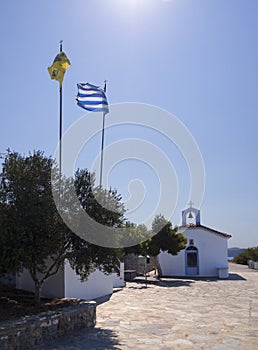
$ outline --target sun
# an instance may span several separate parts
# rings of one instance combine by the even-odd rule
[[[120,13],[122,12],[125,14],[130,16],[135,15],[140,15],[153,13],[158,5],[158,4],[162,2],[162,0],[115,0],[113,4],[114,4],[116,8]]]
[[[138,11],[136,12],[146,9],[151,4],[149,3],[157,0],[122,0],[120,0],[116,2],[118,2],[120,7],[124,9],[126,11]]]

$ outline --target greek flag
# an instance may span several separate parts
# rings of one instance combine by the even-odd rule
[[[89,83],[79,83],[77,84],[78,90],[77,98],[76,98],[78,106],[79,106],[89,111],[102,112],[106,115],[109,111],[107,99],[103,88],[93,85]]]

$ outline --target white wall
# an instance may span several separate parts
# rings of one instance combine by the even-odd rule
[[[189,243],[189,239],[194,239],[194,246],[197,247],[199,256],[199,276],[207,277],[214,276],[218,276],[217,266],[228,266],[227,251],[227,239],[221,236],[206,229],[200,227],[192,228],[190,227],[183,233],[188,240],[187,245],[188,247]],[[161,252],[159,256],[159,260],[163,275],[168,276],[186,276],[185,261],[185,250],[181,250],[175,257],[165,252]]]
[[[94,299],[103,296],[108,295],[113,293],[113,278],[112,274],[110,275],[105,275],[102,271],[97,270],[91,273],[87,281],[83,282],[80,281],[80,277],[76,275],[75,271],[73,270],[67,261],[65,264],[65,297],[72,298],[86,299],[86,300],[90,299]]]
[[[168,252],[162,252],[160,253],[158,258],[162,273],[163,276],[184,276],[185,274],[185,250],[179,252],[176,256],[171,256],[173,255],[166,253]]]
[[[224,267],[228,266],[227,251],[227,239],[223,237],[211,232],[201,228],[199,228],[198,236],[195,240],[195,245],[198,249],[199,253],[199,274],[202,276],[217,276],[218,272],[217,267],[220,266],[224,266]],[[190,238],[191,232],[189,232],[187,236]]]
[[[65,263],[65,268],[60,269],[58,273],[47,280],[44,284],[42,290],[42,296],[62,298],[66,297],[84,299],[93,299],[113,293],[113,288],[124,287],[124,266],[121,262],[120,269],[120,273],[119,277],[115,272],[109,275],[105,275],[102,271],[97,270],[91,273],[87,281],[81,282],[79,278],[68,262]],[[34,283],[30,275],[28,270],[24,269],[21,275],[16,277],[16,288],[22,289],[34,292]]]
[[[115,273],[112,273],[113,279],[113,287],[116,288],[121,288],[125,286],[124,275],[124,263],[122,262],[120,262],[120,272],[119,274]]]
[[[61,268],[56,275],[53,276],[46,280],[42,288],[42,296],[48,297],[52,298],[53,297],[61,298],[64,297],[64,278],[63,269]],[[28,270],[26,269],[25,268],[21,274],[16,276],[16,288],[21,289],[27,290],[28,291],[35,292],[34,283],[32,279]]]

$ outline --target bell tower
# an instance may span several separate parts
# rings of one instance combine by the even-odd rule
[[[186,209],[182,211],[182,226],[192,226],[190,225],[196,226],[200,225],[200,210],[197,209],[193,207],[193,203],[194,204],[191,200],[188,204],[189,204],[189,208]]]

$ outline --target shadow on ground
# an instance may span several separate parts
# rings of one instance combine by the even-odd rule
[[[167,280],[159,279],[154,279],[148,280],[148,278],[146,282],[145,278],[140,278],[138,277],[131,282],[127,282],[127,287],[133,289],[139,289],[146,288],[146,285],[153,285],[161,287],[183,287],[185,286],[190,287],[193,282],[194,284],[194,281],[190,280],[174,280],[165,279]]]
[[[228,280],[245,280],[246,282],[246,279],[240,275],[235,273],[229,273],[229,277]]]
[[[117,334],[111,330],[96,327],[94,328],[90,328],[76,332],[69,336],[67,336],[61,339],[54,340],[53,342],[37,347],[38,350],[82,350],[86,349],[91,350],[99,349],[112,350],[121,349],[118,339]]]
[[[113,294],[111,294],[97,298],[94,299],[94,300],[97,304],[98,305],[99,305],[108,301],[109,301],[112,295]]]
[[[184,286],[190,287],[196,281],[214,282],[227,281],[245,281],[246,279],[240,275],[235,273],[229,273],[229,278],[227,279],[220,279],[216,277],[207,277],[189,276],[187,279],[185,276],[179,277],[163,277],[159,279],[151,278],[146,280],[145,277],[141,276],[136,277],[135,279],[129,282],[127,282],[127,287],[133,289],[139,289],[146,288],[146,285],[155,285],[161,287],[186,287]],[[138,286],[134,285],[137,284]]]

